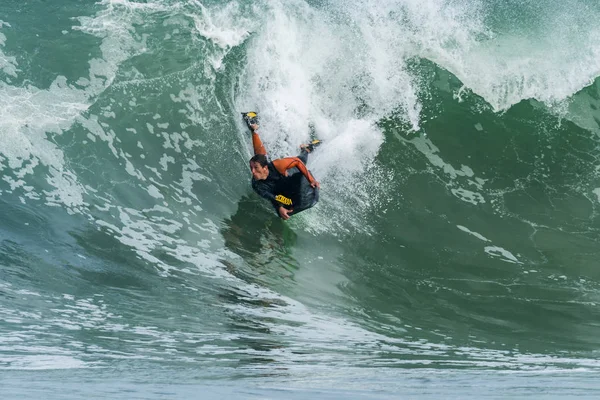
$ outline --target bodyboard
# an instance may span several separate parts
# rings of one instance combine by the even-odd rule
[[[316,205],[319,199],[319,189],[311,187],[311,185],[301,172],[299,171],[291,175],[291,178],[299,180],[298,184],[293,186],[299,188],[293,192],[284,193],[278,194],[283,197],[278,202],[286,208],[294,210],[290,215],[294,215],[311,208]]]

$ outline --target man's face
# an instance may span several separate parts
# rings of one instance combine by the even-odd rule
[[[250,162],[250,167],[252,175],[256,180],[265,180],[268,176],[269,175],[268,166],[262,166],[258,163],[254,162]]]

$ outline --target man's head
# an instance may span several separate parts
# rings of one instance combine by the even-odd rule
[[[269,173],[268,166],[268,161],[265,155],[261,154],[256,154],[251,158],[249,163],[252,175],[253,175],[254,179],[259,180],[264,180],[268,177]]]

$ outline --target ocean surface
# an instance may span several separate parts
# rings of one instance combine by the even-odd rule
[[[0,385],[1,399],[162,399],[166,398],[281,399],[401,399],[524,398],[563,399],[600,398],[600,3],[595,0],[284,0],[118,0],[84,1],[2,0],[0,6]],[[250,189],[250,138],[239,113],[251,110],[261,113],[261,135],[272,158],[294,155],[313,133],[325,143],[309,156],[308,166],[322,185],[319,205],[284,222]]]

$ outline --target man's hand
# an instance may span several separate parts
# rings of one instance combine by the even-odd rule
[[[281,218],[285,220],[288,220],[290,217],[289,213],[290,213],[294,210],[290,209],[286,209],[285,207],[281,206],[280,206],[278,211]]]
[[[320,184],[319,182],[315,180],[314,182],[309,185],[314,188],[320,189]]]
[[[250,124],[249,126],[251,131],[254,132],[258,130],[259,126],[258,124]]]

